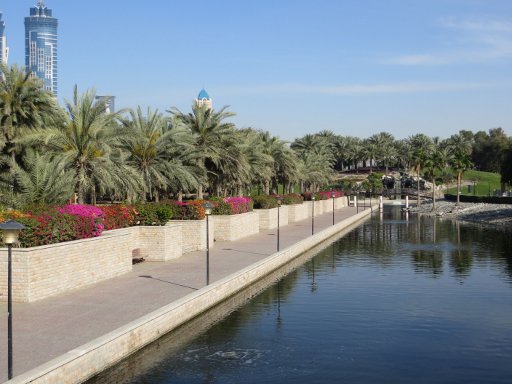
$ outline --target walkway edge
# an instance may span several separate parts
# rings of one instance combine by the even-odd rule
[[[358,213],[299,242],[285,249],[211,284],[119,328],[105,335],[95,339],[48,362],[20,375],[5,383],[13,384],[30,383],[81,383],[120,361],[143,347],[202,313],[267,275],[323,241],[335,235],[342,230],[370,216],[372,210],[368,209]]]

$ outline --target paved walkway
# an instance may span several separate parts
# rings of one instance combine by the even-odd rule
[[[132,272],[91,286],[32,303],[13,303],[13,336],[14,376],[21,374],[166,305],[189,294],[205,285],[205,250],[186,254],[181,258],[166,262],[146,262],[135,265]],[[231,242],[219,241],[210,249],[210,282],[214,282],[270,255],[276,252],[276,230],[269,230],[240,240]],[[280,227],[280,244],[281,250],[311,235],[311,218]],[[7,381],[7,318],[6,303],[0,303],[0,382]],[[315,217],[315,233],[332,225],[332,211]],[[335,221],[337,222],[356,214],[356,208],[346,207],[335,211]]]

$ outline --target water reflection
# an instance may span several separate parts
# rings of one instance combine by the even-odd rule
[[[293,382],[301,384],[342,382],[353,383],[435,383],[439,382],[490,383],[508,383],[512,373],[512,284],[511,240],[509,234],[492,230],[486,227],[415,215],[395,209],[375,214],[373,218],[330,245],[318,248],[236,296],[95,379],[94,383],[269,383]]]

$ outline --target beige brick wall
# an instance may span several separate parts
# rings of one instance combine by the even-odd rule
[[[170,225],[176,225],[180,227],[182,232],[182,253],[186,253],[206,249],[206,219],[201,220],[172,220],[167,223]],[[209,218],[209,244],[211,248],[214,243],[215,223],[211,215]]]
[[[277,228],[277,220],[278,208],[273,208],[271,209],[258,209],[257,211],[259,214],[259,230],[262,231]],[[280,226],[288,225],[289,221],[288,216],[288,206],[282,205],[279,209],[279,218]]]
[[[224,241],[233,241],[255,234],[259,232],[259,212],[248,212],[243,214],[231,215],[217,215],[211,216],[215,224],[214,227],[214,234],[215,240]]]
[[[129,272],[132,268],[132,229],[121,229],[106,232],[100,237],[24,249],[13,249],[13,301],[30,302],[70,290],[82,287]],[[0,300],[5,301],[7,297],[7,278],[2,277],[6,268],[2,268],[2,274],[0,282]],[[7,249],[0,249],[0,262],[3,266],[7,267]]]
[[[317,216],[324,213],[324,202],[320,200],[321,201],[308,201],[303,204],[307,204],[309,207],[309,214],[311,218],[312,207],[311,206],[313,202],[314,204],[314,215]]]
[[[348,204],[348,198],[347,196],[343,196],[341,197],[335,198],[335,209],[340,209],[347,206]]]
[[[306,218],[310,217],[311,214],[310,209],[311,207],[306,204],[295,204],[293,205],[289,205],[287,206],[288,210],[288,222],[291,223],[306,219]]]
[[[165,261],[181,257],[182,255],[182,226],[175,224],[168,224],[164,226],[146,226],[138,228],[138,240],[139,256],[144,258],[147,261]]]

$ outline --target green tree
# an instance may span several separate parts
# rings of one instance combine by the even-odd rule
[[[36,204],[40,205],[53,204],[61,204],[73,198],[73,190],[72,175],[71,171],[64,168],[64,165],[46,155],[39,154],[30,148],[25,155],[23,160],[24,168],[22,168],[15,162],[12,166],[14,177],[19,193],[16,194],[13,206],[19,207]]]
[[[224,107],[218,111],[209,108],[205,105],[200,107],[194,104],[191,113],[185,114],[178,109],[174,107],[169,111],[178,121],[186,127],[193,136],[195,150],[199,154],[198,165],[207,172],[212,172],[215,167],[219,167],[225,153],[223,145],[227,137],[233,135],[235,127],[233,123],[224,121],[236,114],[226,111],[227,107]],[[198,187],[197,194],[199,199],[203,199],[203,187],[207,185],[207,179],[202,179]]]
[[[452,135],[448,140],[448,146],[451,153],[450,160],[450,164],[457,174],[457,200],[456,205],[458,206],[460,203],[460,198],[462,175],[467,170],[472,166],[471,157],[472,145],[470,140],[467,135],[463,134],[458,134],[456,135]]]
[[[64,124],[43,131],[39,131],[27,138],[28,143],[44,145],[58,162],[64,165],[65,169],[73,171],[73,181],[74,189],[77,194],[79,203],[84,204],[88,192],[94,204],[97,190],[102,193],[123,191],[124,196],[134,194],[142,188],[142,184],[136,170],[126,164],[125,157],[119,147],[122,132],[114,121],[119,117],[119,113],[111,114],[105,112],[105,103],[95,101],[95,91],[88,91],[79,97],[76,85],[72,102],[66,101],[66,108],[67,112]]]
[[[430,153],[432,149],[433,145],[432,139],[424,134],[416,134],[408,138],[408,142],[411,148],[411,162],[417,178],[417,205],[420,206],[420,184],[421,170],[427,160]]]
[[[152,201],[154,196],[158,202],[160,193],[169,189],[174,192],[191,190],[197,188],[199,179],[202,175],[202,171],[194,160],[193,139],[185,129],[177,126],[170,120],[157,111],[153,112],[149,107],[145,115],[140,106],[136,111],[130,110],[128,119],[123,119],[122,122],[126,130],[121,137],[121,147],[129,154],[125,162],[138,171],[144,183],[144,201],[147,194]]]
[[[32,76],[22,68],[15,66],[8,67],[4,64],[0,64],[0,127],[2,131],[2,137],[4,145],[3,150],[3,154],[13,159],[20,153],[19,139],[26,133],[46,125],[55,125],[62,117],[62,113],[56,101],[49,93],[44,91],[41,80]]]

